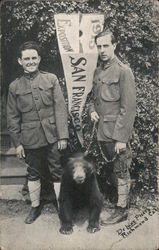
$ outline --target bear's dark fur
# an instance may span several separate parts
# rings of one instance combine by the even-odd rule
[[[71,234],[73,231],[72,221],[73,213],[73,209],[77,204],[81,200],[85,205],[88,205],[89,211],[89,223],[87,229],[88,232],[93,233],[100,230],[99,223],[99,218],[103,202],[103,198],[100,192],[97,181],[94,167],[92,163],[88,162],[88,160],[84,157],[83,153],[76,153],[70,158],[68,160],[65,164],[64,171],[62,177],[60,193],[59,200],[60,215],[61,225],[60,232],[63,234]]]

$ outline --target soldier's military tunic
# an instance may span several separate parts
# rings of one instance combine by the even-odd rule
[[[25,74],[10,84],[9,89],[7,109],[8,125],[8,129],[13,140],[15,147],[22,145],[24,146],[26,157],[26,161],[30,167],[28,170],[30,179],[35,180],[39,178],[40,166],[47,158],[49,168],[50,168],[52,176],[54,180],[60,178],[61,172],[61,168],[59,160],[60,158],[60,154],[57,148],[57,141],[61,139],[68,139],[68,130],[67,111],[62,92],[58,82],[57,78],[54,74],[38,71],[31,74],[23,73]]]
[[[126,143],[128,143],[131,137],[135,117],[136,107],[136,95],[134,78],[131,70],[128,66],[124,64],[115,56],[109,63],[104,63],[102,62],[95,72],[93,85],[92,98],[89,108],[89,113],[96,111],[100,117],[98,125],[97,140],[101,142],[102,147],[103,151],[107,158],[109,160],[113,158],[115,153],[115,141]],[[116,173],[118,180],[124,180],[123,185],[127,183],[130,178],[128,168],[131,162],[131,152],[128,146],[125,153],[119,155],[113,163],[114,171]]]

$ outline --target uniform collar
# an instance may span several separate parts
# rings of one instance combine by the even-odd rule
[[[108,68],[117,61],[117,57],[115,55],[115,57],[107,62],[102,62],[101,65],[102,70],[103,69],[107,69]]]
[[[28,79],[33,79],[39,74],[39,70],[36,71],[32,73],[30,73],[24,72],[24,77],[26,77]]]

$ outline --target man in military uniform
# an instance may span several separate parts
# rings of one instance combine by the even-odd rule
[[[38,68],[41,60],[40,55],[39,47],[35,42],[29,41],[20,46],[19,51],[18,62],[23,68],[24,72],[22,76],[10,84],[9,89],[7,109],[8,127],[10,134],[16,148],[17,155],[20,159],[25,158],[25,160],[28,165],[28,186],[32,207],[30,212],[25,221],[25,223],[30,224],[39,216],[41,211],[40,200],[41,181],[40,181],[44,163],[47,163],[53,182],[59,182],[60,180],[62,170],[60,162],[60,151],[67,147],[68,131],[67,110],[61,89],[59,85],[57,77],[53,74],[39,71]],[[60,183],[54,183],[55,193],[59,188]]]
[[[126,219],[128,215],[127,210],[127,204],[130,187],[130,179],[129,168],[131,161],[131,153],[129,141],[132,133],[136,109],[136,97],[134,77],[130,68],[122,63],[115,55],[116,42],[114,36],[110,30],[106,30],[97,35],[95,39],[99,55],[99,65],[94,74],[94,84],[92,94],[92,99],[89,108],[89,113],[92,121],[98,122],[97,137],[103,155],[106,161],[111,161],[112,168],[117,180],[118,199],[115,211],[105,222],[103,219],[103,224],[112,224],[117,223]]]

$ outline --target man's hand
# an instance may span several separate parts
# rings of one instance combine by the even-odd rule
[[[115,145],[115,151],[118,155],[120,152],[121,151],[123,150],[124,152],[126,149],[126,143],[120,142],[116,142]]]
[[[92,111],[94,112],[91,112],[91,121],[96,121],[96,123],[99,119],[99,116],[96,111]]]
[[[18,158],[20,159],[25,158],[25,156],[24,149],[22,145],[19,145],[16,149],[16,153]]]
[[[67,140],[63,139],[61,140],[59,140],[58,143],[58,150],[61,150],[66,149],[67,145]]]

